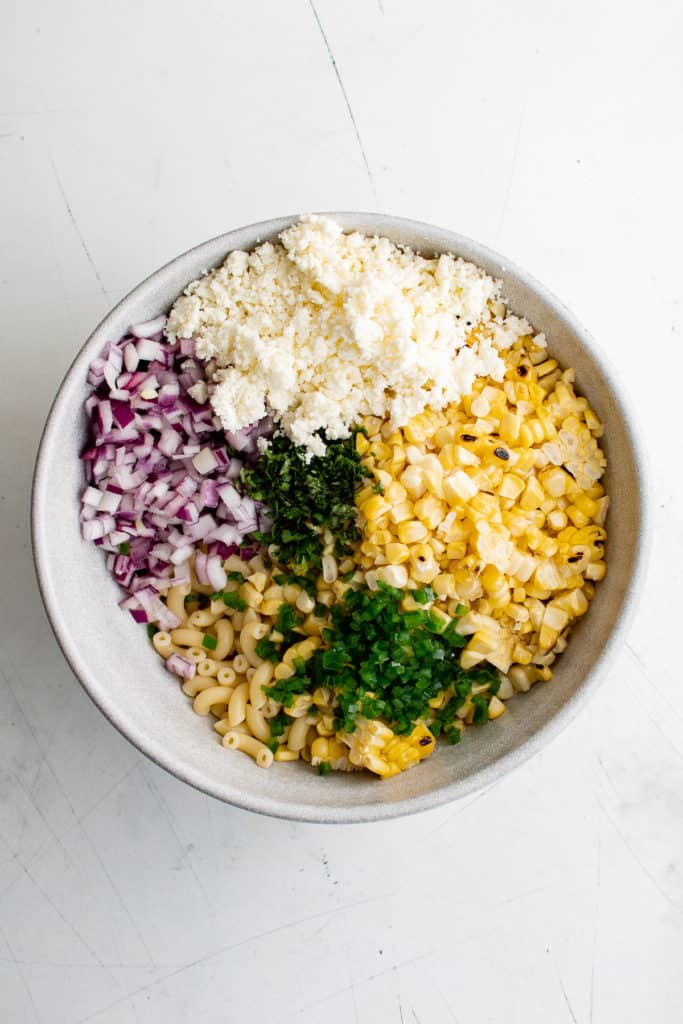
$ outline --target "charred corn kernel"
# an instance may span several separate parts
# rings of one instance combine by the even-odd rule
[[[415,519],[399,522],[397,529],[397,534],[400,542],[408,545],[418,543],[426,539],[428,535],[428,529],[423,523]]]
[[[413,566],[418,568],[427,564],[431,564],[435,562],[434,554],[432,549],[428,544],[420,543],[413,545],[410,549],[410,561]]]
[[[348,756],[351,764],[366,768],[386,779],[407,769],[432,753],[435,746],[435,740],[428,728],[422,723],[417,724],[409,736],[397,736],[381,722],[357,718],[355,731],[351,734],[342,734],[343,741],[349,748]]]
[[[391,507],[390,503],[380,494],[375,494],[359,507],[365,518],[370,521],[375,520],[385,513],[389,511]]]

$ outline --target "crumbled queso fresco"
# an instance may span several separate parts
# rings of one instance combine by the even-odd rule
[[[498,353],[532,330],[526,320],[505,313],[499,283],[473,264],[449,254],[430,259],[400,248],[386,238],[344,233],[339,225],[326,217],[308,215],[281,233],[280,244],[264,243],[251,252],[232,251],[221,266],[191,284],[173,306],[167,326],[168,338],[195,338],[197,355],[208,364],[211,402],[226,431],[238,430],[270,413],[293,442],[318,455],[325,453],[319,430],[331,439],[348,437],[352,425],[367,415],[388,417],[393,425],[402,426],[427,406],[439,410],[470,392],[476,377],[503,378],[504,364]],[[543,335],[536,335],[536,343],[544,344]]]

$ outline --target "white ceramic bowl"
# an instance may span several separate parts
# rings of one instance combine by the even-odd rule
[[[384,235],[427,255],[450,251],[476,263],[504,282],[504,292],[513,309],[547,334],[551,354],[576,370],[577,385],[605,424],[604,446],[610,463],[605,482],[612,501],[608,522],[608,573],[584,619],[574,629],[568,650],[558,661],[552,682],[513,698],[503,718],[483,728],[471,728],[457,748],[443,745],[417,768],[384,782],[362,774],[340,773],[324,778],[302,765],[278,765],[264,772],[247,757],[223,750],[208,720],[194,715],[188,701],[148,643],[144,630],[117,608],[118,588],[106,571],[100,551],[80,539],[78,513],[83,480],[79,455],[85,440],[86,367],[108,340],[118,339],[132,323],[146,321],[167,310],[185,286],[235,248],[248,249],[279,234],[295,217],[268,221],[226,233],[183,254],[142,282],[107,315],[80,351],[64,379],[48,417],[37,460],[32,500],[33,547],[40,587],[51,624],[69,664],[96,705],[125,736],[156,763],[197,788],[242,808],[293,819],[324,822],[354,822],[381,819],[424,810],[456,799],[501,777],[544,745],[567,724],[594,687],[622,632],[642,565],[644,501],[643,464],[617,388],[581,325],[542,285],[492,251],[462,236],[421,223],[376,214],[332,213],[345,229]]]

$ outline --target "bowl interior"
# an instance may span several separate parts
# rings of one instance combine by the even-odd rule
[[[107,341],[120,337],[131,323],[147,320],[167,310],[184,286],[235,248],[251,248],[262,240],[272,239],[295,218],[285,218],[227,233],[184,254],[143,282],[108,315],[86,343],[67,374],[48,419],[38,459],[33,494],[33,544],[40,585],[53,628],[70,665],[92,698],[117,728],[153,760],[191,784],[215,796],[248,809],[303,820],[347,822],[382,818],[424,809],[451,800],[489,782],[523,760],[569,720],[616,637],[616,627],[625,610],[640,548],[642,486],[638,460],[622,407],[603,367],[589,347],[589,338],[573,318],[541,285],[491,251],[458,235],[415,222],[376,215],[332,214],[345,228],[386,235],[427,255],[452,250],[504,281],[504,293],[515,311],[546,332],[552,356],[576,369],[577,385],[605,424],[604,446],[608,457],[606,484],[612,502],[608,521],[610,568],[585,619],[576,626],[567,653],[558,661],[553,681],[509,702],[506,715],[489,727],[469,730],[457,749],[444,745],[417,768],[383,783],[360,775],[338,773],[324,779],[300,766],[281,765],[265,772],[248,759],[223,751],[209,720],[198,717],[149,644],[144,629],[117,608],[119,590],[106,571],[102,554],[79,537],[78,510],[83,481],[79,455],[85,440],[86,367]]]

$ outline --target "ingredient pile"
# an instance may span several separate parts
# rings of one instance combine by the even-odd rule
[[[599,444],[603,425],[574,387],[574,371],[559,366],[528,322],[508,311],[498,283],[478,267],[449,254],[427,259],[382,238],[346,233],[328,218],[307,216],[251,253],[232,251],[222,265],[188,286],[167,316],[133,326],[125,337],[110,343],[89,370],[89,443],[82,456],[86,475],[81,511],[83,537],[99,546],[124,594],[120,605],[146,627],[152,643],[200,715],[210,716],[224,747],[244,751],[260,766],[303,759],[322,773],[365,769],[387,779],[433,754],[437,736],[458,743],[467,726],[501,717],[510,697],[552,677],[552,664],[567,645],[571,624],[585,613],[605,570],[607,497],[600,481],[607,463]]]

